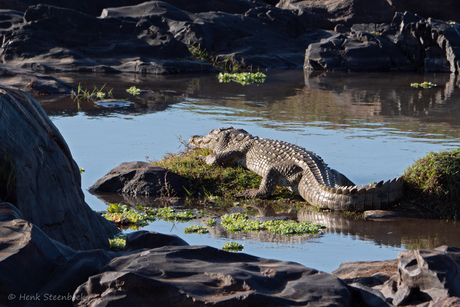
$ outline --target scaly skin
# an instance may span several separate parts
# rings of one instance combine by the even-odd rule
[[[359,211],[385,209],[397,202],[403,196],[403,182],[401,177],[387,181],[358,187],[344,175],[337,171],[328,167],[318,155],[299,146],[281,141],[256,137],[243,130],[229,127],[212,130],[209,134],[202,136],[191,136],[190,141],[191,145],[197,147],[211,149],[213,153],[203,158],[207,164],[214,165],[230,164],[234,163],[242,166],[258,174],[263,178],[259,189],[250,189],[239,193],[234,196],[252,198],[266,196],[272,193],[277,185],[289,187],[292,191],[300,194],[309,204],[322,208],[345,211]]]

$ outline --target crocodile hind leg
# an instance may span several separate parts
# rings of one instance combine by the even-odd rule
[[[277,185],[280,186],[285,186],[292,187],[292,190],[297,191],[297,186],[302,176],[303,169],[295,164],[279,164],[269,168],[265,175],[263,176],[262,181],[258,189],[250,189],[242,191],[234,195],[235,197],[252,198],[267,196],[273,193]]]

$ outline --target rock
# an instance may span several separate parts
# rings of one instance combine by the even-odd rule
[[[458,34],[460,30],[460,25],[432,19],[426,19],[411,13],[396,13],[390,25],[383,24],[353,25],[350,33],[334,35],[317,43],[310,44],[306,51],[304,66],[307,69],[324,69],[336,71],[405,71],[416,70],[450,72],[458,72],[460,68],[459,60],[460,54],[460,40]]]
[[[385,298],[380,291],[371,288],[363,285],[360,283],[352,283],[348,287],[353,296],[353,306],[385,307],[393,307],[393,305],[387,302]]]
[[[458,297],[439,297],[441,298],[437,298],[430,302],[431,303],[427,306],[430,307],[460,307],[460,298]]]
[[[364,212],[364,219],[367,220],[372,220],[376,221],[387,220],[401,219],[403,214],[392,211],[386,210],[368,210]]]
[[[3,202],[2,203],[0,198],[0,222],[13,220],[16,219],[23,219],[23,217],[20,211],[13,205],[9,203]]]
[[[52,71],[107,72],[124,72],[154,74],[165,74],[195,72],[215,72],[216,68],[209,64],[194,58],[186,45],[192,44],[223,62],[228,61],[243,67],[264,68],[276,68],[301,67],[305,49],[310,42],[316,41],[314,36],[300,36],[307,33],[302,24],[298,23],[295,13],[275,8],[265,4],[239,0],[230,3],[213,1],[201,2],[199,6],[192,10],[196,3],[176,0],[170,2],[196,13],[192,13],[174,6],[165,2],[155,1],[146,2],[138,5],[104,9],[99,18],[73,10],[41,4],[29,7],[24,16],[24,20],[11,30],[1,32],[4,36],[2,55],[3,63],[16,67],[33,69],[43,72]],[[223,7],[230,12],[237,10],[240,14],[234,14],[219,12],[206,12],[206,10]],[[250,12],[246,16],[242,14],[246,9]]]
[[[325,28],[323,22],[321,29],[333,29],[335,25],[342,24],[350,27],[354,24],[359,23],[389,23],[396,11],[388,1],[348,0],[331,0],[315,1],[305,0],[301,1],[293,0],[282,0],[276,5],[280,8],[299,11],[300,19],[302,16],[306,23],[311,15],[315,15],[317,19],[327,20],[330,24]]]
[[[0,189],[1,199],[12,204],[19,209],[24,219],[38,227],[51,238],[76,249],[89,249],[101,247],[108,247],[108,237],[118,232],[116,227],[96,213],[85,203],[83,193],[81,189],[81,179],[79,169],[73,158],[65,141],[58,130],[50,120],[35,99],[23,91],[15,90],[0,85],[0,102],[1,108],[0,133],[0,165],[11,174],[10,179],[3,177],[0,181]]]
[[[351,26],[358,23],[390,23],[394,14],[398,12],[410,11],[426,18],[430,17],[445,20],[452,20],[460,22],[459,14],[460,10],[458,3],[454,0],[445,1],[442,6],[436,4],[435,2],[427,0],[410,0],[392,1],[376,0],[372,1],[362,0],[330,0],[316,1],[304,0],[300,1],[296,0],[281,0],[277,5],[279,8],[298,11],[300,17],[304,16],[305,23],[312,14],[318,19],[327,20],[329,23],[329,28],[319,27],[323,29],[332,29],[335,25],[340,24]]]
[[[190,245],[176,235],[172,235],[164,234],[148,231],[136,231],[138,232],[131,233],[127,235],[125,248],[123,250],[124,252],[128,251],[132,251],[144,249],[151,249],[166,246],[186,246]]]
[[[396,275],[387,282],[382,289],[382,292],[387,298],[392,299],[392,303],[397,306],[426,302],[441,297],[456,296],[460,296],[460,265],[448,254],[452,254],[456,258],[460,253],[460,249],[454,248],[441,247],[433,250],[423,250],[403,251],[398,254],[398,270]]]
[[[173,246],[153,249],[130,255],[118,257],[110,262],[99,274],[91,277],[75,291],[74,296],[84,297],[76,306],[100,306],[129,304],[138,306],[153,304],[157,306],[195,306],[207,304],[223,306],[284,306],[288,305],[307,306],[350,306],[351,295],[344,284],[334,276],[308,268],[296,263],[264,259],[240,253],[232,253],[205,246]]]
[[[398,266],[397,260],[373,261],[346,262],[340,264],[339,268],[331,273],[341,279],[348,284],[358,282],[366,286],[372,287],[376,285],[382,284],[396,274]]]
[[[325,69],[335,71],[366,71],[415,70],[415,68],[399,48],[392,42],[380,36],[366,32],[353,32],[350,34],[338,34],[329,38],[325,39],[318,43],[310,44],[306,51],[304,68],[309,69]]]
[[[3,212],[0,214],[2,222],[0,222],[0,303],[9,306],[12,302],[15,305],[24,305],[19,303],[20,295],[26,295],[35,296],[50,277],[53,271],[77,253],[70,248],[56,241],[51,239],[36,226],[22,219],[18,219],[6,220],[4,214],[10,214]],[[11,294],[15,299],[11,302]],[[6,207],[3,203],[1,207]]]
[[[181,73],[193,71],[214,71],[213,67],[209,64],[193,61],[186,45],[177,41],[172,33],[168,31],[168,20],[161,18],[161,14],[167,8],[183,27],[187,21],[187,14],[163,2],[152,2],[157,9],[157,14],[137,18],[97,18],[73,10],[54,7],[41,4],[30,8],[24,13],[24,24],[17,30],[8,32],[3,48],[3,62],[16,67],[29,68],[40,71],[124,72],[153,73],[157,74],[168,73]]]
[[[146,162],[138,161],[136,162],[126,162],[122,163],[117,167],[113,169],[88,189],[92,193],[119,193],[130,194],[136,196],[177,196],[186,195],[186,190],[184,189],[189,187],[189,182],[177,175],[167,170]]]
[[[33,95],[69,95],[76,89],[66,83],[54,77],[30,70],[18,68],[14,68],[0,63],[0,76],[2,79],[2,85],[21,88]]]

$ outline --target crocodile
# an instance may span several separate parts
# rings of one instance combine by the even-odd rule
[[[383,210],[398,202],[403,195],[403,180],[401,176],[391,180],[365,185],[357,186],[343,174],[329,167],[320,156],[297,145],[281,141],[257,137],[250,134],[246,130],[227,127],[212,130],[205,136],[193,135],[188,142],[194,147],[209,149],[214,153],[201,157],[208,165],[216,165],[237,164],[256,173],[263,178],[258,189],[245,190],[235,195],[237,197],[253,198],[267,196],[274,192],[276,186],[284,186],[297,193],[311,205],[321,208],[337,211],[348,211]]]

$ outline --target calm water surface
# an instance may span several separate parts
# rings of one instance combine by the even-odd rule
[[[245,129],[254,135],[295,143],[317,153],[332,167],[345,174],[358,185],[393,178],[399,175],[417,159],[431,152],[460,147],[460,91],[457,78],[448,74],[425,75],[405,74],[340,74],[318,73],[306,74],[300,70],[268,71],[266,83],[243,86],[235,83],[220,84],[215,76],[174,76],[94,75],[68,74],[55,76],[73,85],[91,89],[95,86],[112,89],[116,98],[128,98],[133,104],[120,108],[108,108],[87,102],[77,103],[68,98],[44,97],[39,101],[68,142],[75,160],[86,171],[82,176],[84,190],[120,163],[129,161],[159,159],[166,153],[179,151],[179,138],[188,139],[191,135],[208,133],[212,129],[225,126],[232,126]],[[298,213],[298,219],[318,221],[329,226],[324,234],[317,237],[280,238],[264,234],[235,235],[217,231],[206,235],[184,235],[184,228],[199,221],[184,223],[154,222],[145,229],[176,234],[191,244],[204,244],[220,248],[229,239],[244,244],[247,253],[270,258],[295,261],[320,270],[332,272],[344,261],[395,259],[399,251],[416,248],[432,248],[443,244],[459,246],[460,226],[453,221],[425,221],[410,219],[382,222],[348,220],[339,215],[304,211]],[[95,210],[105,210],[106,204],[97,197],[85,192],[87,203]],[[410,83],[428,81],[439,85],[431,89],[410,88]],[[146,91],[135,97],[129,95],[125,90],[133,85]]]

